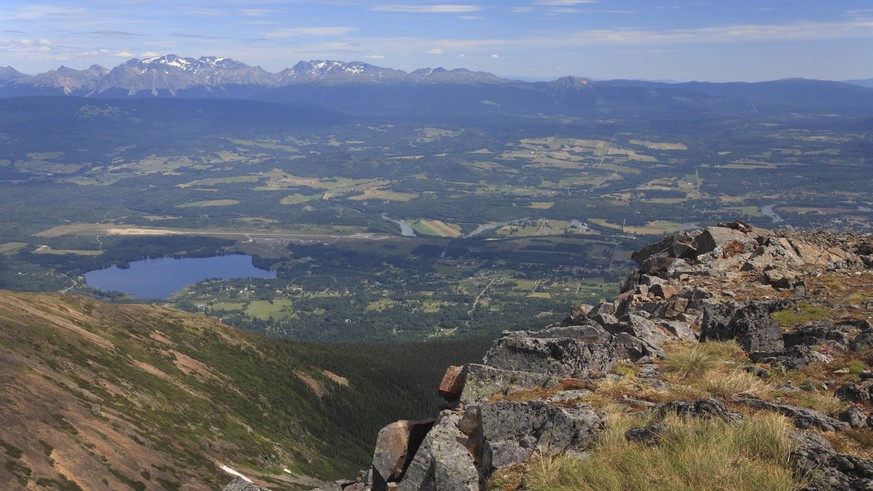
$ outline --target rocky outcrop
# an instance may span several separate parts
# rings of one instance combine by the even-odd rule
[[[600,415],[590,406],[582,404],[567,408],[557,407],[545,401],[535,400],[520,402],[504,401],[482,405],[478,408],[480,447],[482,451],[482,468],[485,474],[489,475],[495,470],[502,467],[525,462],[536,452],[545,455],[561,454],[569,451],[582,452],[593,436],[605,426]]]
[[[379,489],[480,490],[496,471],[528,462],[534,455],[585,454],[608,422],[595,403],[600,388],[622,378],[612,368],[633,371],[635,386],[655,390],[661,398],[670,385],[660,375],[667,344],[735,340],[746,354],[742,370],[764,379],[816,363],[826,367],[844,353],[873,350],[873,326],[861,316],[815,319],[786,330],[773,318],[777,312],[819,304],[829,312],[833,306],[814,297],[814,276],[822,273],[859,274],[872,266],[873,239],[802,232],[768,231],[735,221],[698,231],[671,235],[632,254],[640,267],[628,276],[615,300],[594,305],[574,305],[565,320],[538,331],[504,331],[484,356],[482,363],[448,368],[438,390],[447,407],[434,422],[395,422],[379,432],[372,467],[349,490]],[[656,446],[672,415],[682,418],[717,418],[731,424],[741,421],[745,412],[771,411],[788,417],[798,429],[845,433],[868,431],[872,422],[873,373],[863,370],[852,383],[800,384],[804,391],[827,390],[854,406],[841,409],[836,418],[813,409],[741,395],[724,402],[718,399],[676,400],[661,404],[627,393],[616,406],[629,411],[644,408],[649,416],[646,427],[628,429],[625,439]],[[792,466],[810,483],[809,489],[873,489],[873,464],[861,458],[836,452],[830,444],[815,433],[797,431]],[[778,390],[798,392],[802,389],[786,384]]]
[[[736,340],[746,352],[755,355],[780,352],[784,350],[784,343],[778,323],[770,317],[771,307],[760,303],[738,304],[731,302],[725,303],[707,305],[703,310],[701,329],[701,341],[715,340],[719,341],[728,340]]]
[[[800,474],[810,481],[807,489],[816,490],[846,491],[853,490],[866,490],[873,489],[873,461],[850,455],[838,453],[828,441],[820,435],[812,432],[804,432],[793,436],[799,447],[792,453],[792,461]]]

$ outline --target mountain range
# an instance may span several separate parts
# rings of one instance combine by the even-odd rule
[[[569,76],[546,82],[531,82],[502,78],[490,73],[462,69],[426,68],[409,72],[362,63],[324,60],[304,61],[275,73],[228,58],[210,56],[193,59],[170,54],[142,60],[131,59],[111,69],[95,65],[82,71],[63,67],[33,76],[24,74],[11,67],[0,68],[0,98],[28,96],[70,96],[119,99],[124,98],[234,99],[304,106],[343,114],[408,118],[423,114],[446,116],[452,118],[516,115],[539,118],[544,116],[620,119],[650,115],[674,122],[680,120],[698,121],[707,115],[746,117],[756,115],[828,115],[864,116],[873,106],[873,88],[851,83],[802,79],[791,79],[753,83],[671,83],[628,80],[595,81],[585,78]]]
[[[361,62],[346,62],[324,60],[302,61],[277,73],[271,73],[258,66],[251,66],[229,58],[209,56],[196,59],[170,54],[141,60],[131,59],[110,70],[95,64],[86,70],[76,70],[65,66],[33,76],[26,75],[10,67],[0,68],[0,95],[47,95],[116,96],[122,92],[129,96],[144,95],[163,95],[178,96],[195,88],[218,96],[238,93],[240,88],[260,88],[267,89],[297,84],[316,83],[327,84],[366,83],[482,83],[499,84],[512,82],[489,73],[458,69],[428,68],[416,70],[410,73],[400,70],[379,67]]]

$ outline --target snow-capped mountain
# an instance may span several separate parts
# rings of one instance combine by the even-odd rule
[[[212,57],[190,58],[170,54],[143,60],[132,59],[114,68],[100,80],[93,90],[94,95],[98,95],[108,91],[126,91],[128,95],[135,95],[142,91],[155,95],[165,91],[174,96],[180,91],[195,88],[200,88],[210,91],[229,85],[241,85],[275,87],[274,76],[259,67],[253,67],[229,58]]]
[[[250,95],[255,91],[291,85],[311,84],[315,85],[380,84],[401,83],[424,84],[492,84],[509,82],[492,74],[461,69],[425,68],[408,73],[401,70],[380,67],[362,62],[346,62],[330,60],[302,61],[277,73],[271,73],[257,66],[251,66],[230,58],[207,56],[196,59],[169,54],[146,59],[131,59],[109,70],[96,65],[81,71],[63,67],[34,76],[25,75],[10,67],[0,68],[0,95],[55,94],[101,96],[177,96],[183,92],[192,96],[236,96],[241,94]]]
[[[405,71],[379,67],[361,62],[353,62],[349,63],[327,60],[315,60],[311,61],[302,61],[278,73],[276,80],[279,86],[301,83],[323,82],[332,83],[365,82],[384,82],[404,80],[410,76]]]

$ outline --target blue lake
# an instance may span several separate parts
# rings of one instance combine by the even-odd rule
[[[167,257],[131,262],[129,268],[122,269],[115,266],[85,273],[86,282],[89,286],[105,291],[121,291],[129,294],[138,299],[162,299],[170,297],[187,286],[207,279],[276,278],[276,272],[259,269],[253,265],[251,255],[226,255],[204,258],[173,258]]]

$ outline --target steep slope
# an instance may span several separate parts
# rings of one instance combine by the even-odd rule
[[[421,399],[422,389],[388,361],[370,356],[368,347],[303,345],[268,339],[228,327],[216,321],[170,309],[141,305],[108,305],[83,297],[0,292],[0,368],[3,396],[0,406],[0,455],[5,464],[0,469],[0,486],[4,489],[58,487],[62,489],[216,489],[230,478],[220,468],[224,465],[279,488],[294,487],[294,483],[317,484],[303,475],[325,476],[350,471],[366,459],[374,431],[403,412],[426,413],[433,401]],[[418,398],[423,403],[417,408],[404,402]]]

